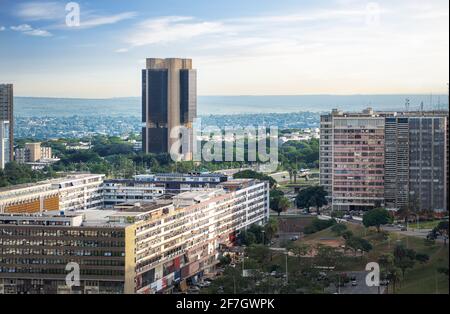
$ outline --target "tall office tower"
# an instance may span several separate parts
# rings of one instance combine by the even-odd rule
[[[367,210],[384,204],[384,174],[385,120],[383,116],[376,114],[370,108],[360,113],[345,113],[335,110],[330,114],[322,117],[322,130],[324,134],[321,140],[321,183],[330,194],[333,210]]]
[[[146,153],[169,153],[172,146],[175,142],[179,140],[183,143],[184,147],[183,157],[187,160],[192,160],[192,123],[197,114],[196,74],[196,70],[192,69],[192,59],[155,59],[151,58],[146,60],[146,69],[142,70],[142,121],[145,125],[142,130],[143,150]],[[182,138],[171,138],[170,134],[173,129],[180,126],[186,127],[189,132]]]
[[[10,161],[10,156],[9,149],[10,151],[9,138],[9,122],[7,121],[0,120],[0,170],[4,168],[6,163]]]
[[[440,212],[448,210],[447,198],[448,188],[448,112],[410,112],[406,113],[400,113],[398,117],[387,119],[386,134],[388,138],[388,131],[398,138],[386,144],[386,183],[389,175],[393,180],[396,173],[398,180],[390,185],[386,185],[386,206],[392,208],[400,208],[408,206],[413,210],[431,210]],[[388,150],[397,152],[397,156],[388,154]],[[388,165],[394,167],[396,172],[388,170]]]
[[[5,158],[5,162],[13,161],[14,145],[14,130],[13,107],[13,84],[0,84],[0,122],[8,122],[8,145],[9,147],[4,150],[6,153]]]

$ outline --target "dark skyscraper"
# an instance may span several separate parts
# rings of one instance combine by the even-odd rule
[[[197,114],[196,71],[192,69],[192,60],[188,59],[147,59],[146,65],[146,69],[142,70],[142,122],[145,124],[142,131],[143,149],[144,153],[166,153],[170,152],[171,146],[178,139],[169,137],[172,129],[181,126],[191,130],[193,121]],[[187,143],[185,138],[180,140],[186,144],[187,148],[184,152],[184,158],[188,160],[192,159],[192,136],[187,136]]]
[[[13,84],[0,84],[0,123],[2,123],[3,129],[8,131],[9,135],[7,141],[8,147],[4,147],[4,151],[7,155],[4,161],[13,161],[14,143],[14,130],[13,107]],[[6,128],[5,126],[9,126]]]

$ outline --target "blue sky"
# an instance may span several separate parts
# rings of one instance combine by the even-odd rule
[[[67,13],[64,8],[69,1],[22,1],[0,0],[0,82],[14,82],[16,95],[28,96],[77,97],[101,98],[107,97],[138,96],[140,91],[140,72],[146,57],[191,57],[199,73],[199,94],[206,95],[380,94],[446,93],[449,73],[449,21],[447,0],[407,0],[385,1],[335,0],[304,1],[298,0],[208,0],[143,0],[123,1],[115,0],[77,1],[80,7],[80,27],[68,27],[65,23]]]

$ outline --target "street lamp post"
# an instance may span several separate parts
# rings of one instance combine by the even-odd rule
[[[288,285],[288,250],[286,250],[286,285]]]
[[[265,245],[265,230],[262,230],[263,241],[263,245]]]

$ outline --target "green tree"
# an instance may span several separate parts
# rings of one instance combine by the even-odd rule
[[[296,204],[298,208],[305,208],[309,211],[309,207],[316,207],[318,215],[320,212],[320,208],[328,204],[327,198],[327,194],[322,186],[312,186],[305,189],[301,190],[298,194],[296,198]]]
[[[386,224],[390,222],[391,218],[389,213],[386,209],[382,208],[377,208],[369,211],[363,215],[363,223],[365,227],[371,227],[373,226],[377,228],[377,232],[381,232],[380,231],[381,226]]]
[[[253,171],[254,170],[244,170],[233,175],[233,178],[237,179],[241,178],[252,179],[257,179],[263,181],[268,181],[271,188],[275,187],[276,183],[275,179],[267,175]]]
[[[291,203],[288,198],[287,198],[283,196],[278,201],[278,203],[277,210],[279,217],[281,213],[286,211],[290,208],[291,204]]]
[[[416,253],[414,250],[405,248],[403,244],[397,244],[394,250],[394,261],[396,266],[401,269],[402,273],[402,277],[404,277],[407,269],[412,268],[413,268],[415,263],[416,257]]]
[[[270,208],[275,211],[278,212],[278,208],[279,200],[284,196],[284,192],[280,190],[276,189],[272,189],[270,192]]]
[[[348,230],[346,225],[341,223],[338,223],[333,226],[332,225],[331,231],[335,233],[338,236],[342,236],[343,233]]]
[[[238,237],[240,244],[243,245],[249,246],[255,244],[257,241],[255,234],[251,232],[245,231],[241,231],[241,232]]]
[[[268,241],[271,241],[273,237],[277,234],[279,226],[278,225],[278,220],[274,219],[275,218],[270,218],[267,224],[264,226],[265,236]]]
[[[270,262],[271,258],[271,252],[269,248],[268,247],[261,244],[254,244],[247,248],[247,256],[252,259],[256,261],[261,265],[267,264]]]
[[[449,233],[449,221],[447,220],[445,221],[443,221],[439,222],[438,227],[437,225],[433,232],[440,234],[444,239],[444,246],[446,246]]]
[[[388,270],[386,278],[386,279],[390,282],[388,283],[393,285],[393,293],[395,293],[397,284],[400,282],[400,273],[399,269],[395,267],[392,267]]]
[[[420,262],[422,264],[424,264],[428,262],[430,258],[429,255],[422,253],[417,253],[415,257],[416,257],[416,260]]]

